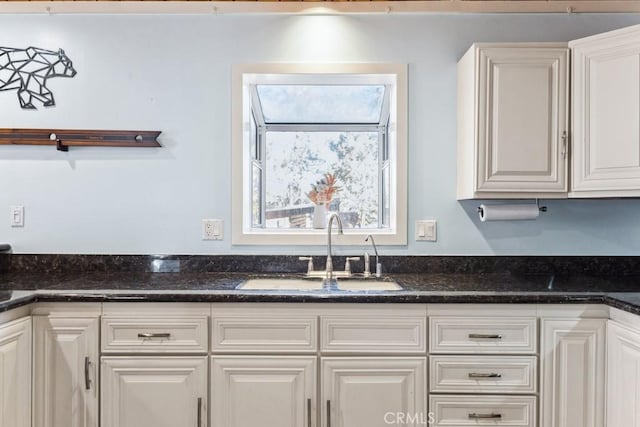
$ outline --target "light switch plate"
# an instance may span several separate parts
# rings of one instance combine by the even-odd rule
[[[24,206],[10,206],[10,223],[11,227],[24,227]]]
[[[202,240],[223,240],[224,229],[223,224],[223,220],[215,219],[202,219]]]
[[[415,237],[416,241],[437,241],[437,224],[436,220],[420,220],[416,222],[415,233]]]

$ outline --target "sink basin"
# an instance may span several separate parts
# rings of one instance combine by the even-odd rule
[[[283,278],[257,278],[248,280],[237,287],[240,290],[267,290],[300,291],[316,291],[325,289],[323,285],[323,279],[311,279]],[[394,291],[403,289],[397,283],[389,280],[348,279],[339,279],[326,288],[341,291],[365,292],[388,291]]]
[[[400,290],[403,288],[396,283],[392,281],[372,280],[352,280],[342,281],[338,280],[337,285],[338,290],[351,291],[389,291]]]
[[[323,284],[322,280],[289,279],[277,278],[262,278],[258,279],[250,279],[238,286],[237,289],[248,290],[301,290],[299,291],[308,290],[319,290],[323,289]]]

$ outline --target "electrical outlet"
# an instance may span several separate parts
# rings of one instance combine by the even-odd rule
[[[202,240],[223,240],[223,221],[214,219],[202,219]]]
[[[10,223],[11,227],[24,227],[24,206],[10,206]]]
[[[415,237],[416,241],[436,241],[436,220],[421,220],[416,222]]]

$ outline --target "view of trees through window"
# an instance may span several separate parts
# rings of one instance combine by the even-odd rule
[[[329,83],[293,84],[257,84],[251,87],[252,111],[251,137],[252,187],[252,223],[254,227],[270,229],[279,228],[313,228],[313,216],[318,205],[323,205],[331,212],[338,212],[345,228],[379,228],[386,225],[388,200],[388,164],[386,145],[389,115],[388,87],[381,83],[333,84]],[[322,179],[329,180],[336,189],[327,200],[322,191],[320,199],[310,192],[323,188]]]
[[[285,211],[289,209],[294,212],[312,211],[313,204],[307,195],[314,184],[328,173],[335,176],[339,189],[329,205],[330,210],[339,211],[345,220],[345,226],[367,228],[378,227],[379,193],[379,176],[378,168],[379,134],[375,132],[267,132],[266,145],[266,199],[267,219],[270,211]]]

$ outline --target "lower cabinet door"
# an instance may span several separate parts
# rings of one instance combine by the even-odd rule
[[[419,426],[428,424],[429,418],[426,412],[426,358],[416,357],[333,357],[322,359],[322,383],[321,387],[322,427],[386,427],[390,425]]]
[[[0,426],[31,427],[31,318],[23,318],[0,326]]]
[[[605,349],[606,319],[542,319],[541,354],[541,401],[540,405],[541,419],[541,427],[604,427],[605,382]]]
[[[633,330],[609,320],[607,332],[608,347],[607,388],[607,427],[640,427],[640,332]]]
[[[33,427],[98,427],[98,378],[96,366],[98,362],[99,317],[78,317],[34,316],[33,401]]]
[[[313,427],[317,426],[316,403],[316,356],[274,357],[268,356],[213,356],[212,361],[212,427]]]
[[[205,427],[207,423],[207,356],[200,357],[102,357],[101,362],[101,427]]]

